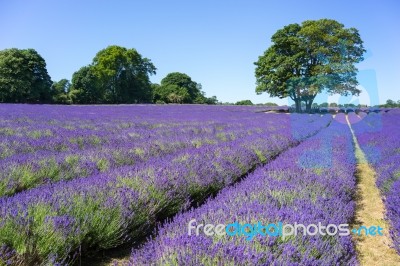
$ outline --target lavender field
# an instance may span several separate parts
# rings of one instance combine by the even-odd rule
[[[386,209],[386,219],[390,225],[389,235],[395,249],[400,255],[400,178],[399,158],[400,144],[398,137],[400,112],[392,109],[382,113],[294,114],[271,112],[260,106],[154,105],[82,106],[19,105],[0,104],[0,265],[78,265],[110,249],[130,244],[132,252],[123,259],[108,260],[108,263],[127,265],[359,265],[359,255],[356,251],[356,242],[351,235],[297,235],[284,238],[256,235],[250,240],[243,237],[196,235],[188,235],[188,222],[194,218],[199,223],[225,224],[235,222],[251,224],[259,223],[353,224],[356,215],[357,165],[352,129],[369,163],[376,171],[376,185],[379,189]]]

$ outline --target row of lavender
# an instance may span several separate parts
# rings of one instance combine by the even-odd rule
[[[22,123],[27,125],[21,125],[21,122],[17,120],[1,121],[0,136],[1,136],[0,143],[1,159],[12,158],[16,155],[38,153],[45,151],[49,152],[61,152],[82,150],[96,147],[106,144],[110,146],[115,145],[120,145],[128,141],[141,141],[145,137],[152,137],[153,130],[156,130],[155,135],[164,136],[174,135],[178,130],[182,133],[190,133],[199,134],[202,128],[198,128],[200,121],[190,122],[170,123],[166,124],[161,121],[151,124],[147,122],[137,121],[118,121],[110,120],[108,121],[98,120],[79,121],[80,125],[70,126],[73,121],[62,121],[54,122],[54,120],[44,121],[38,121],[38,119],[30,119]],[[231,124],[211,122],[202,124],[206,133],[211,133],[210,130],[214,130],[222,125],[225,128],[235,128],[234,125],[242,121],[235,119]]]
[[[351,135],[343,114],[337,114],[335,121],[328,128],[294,148],[290,149],[262,168],[257,170],[243,181],[221,191],[219,195],[202,206],[179,215],[158,230],[158,235],[138,250],[133,250],[128,265],[135,265],[336,265],[350,265],[357,264],[354,247],[350,236],[326,235],[305,236],[301,233],[296,236],[280,237],[256,236],[248,241],[245,236],[232,236],[206,235],[202,230],[198,236],[193,229],[189,237],[188,227],[190,220],[196,219],[194,226],[201,224],[228,224],[236,222],[243,224],[255,224],[259,222],[264,225],[281,222],[285,224],[300,223],[306,225],[320,223],[325,226],[329,224],[349,224],[354,214],[355,204],[352,198],[355,188],[355,159]],[[247,227],[248,231],[241,232],[248,237],[254,228]]]
[[[362,149],[366,155],[368,161],[373,164],[377,174],[376,184],[380,190],[383,197],[386,209],[386,214],[391,226],[390,233],[393,240],[395,248],[400,255],[400,163],[400,140],[399,136],[400,126],[400,112],[393,110],[388,113],[364,116],[362,120],[355,115],[348,116],[352,122],[352,126]]]
[[[84,177],[112,170],[118,167],[136,164],[147,160],[155,156],[163,156],[187,148],[198,148],[205,145],[217,145],[254,135],[267,135],[280,129],[280,125],[273,127],[255,128],[248,124],[236,124],[236,128],[224,126],[208,125],[185,126],[176,127],[174,132],[166,134],[166,127],[152,130],[136,130],[129,133],[139,137],[114,140],[108,139],[106,144],[93,148],[56,153],[48,151],[37,152],[32,154],[22,154],[0,161],[0,196],[12,194],[47,183],[62,180],[68,180],[79,177]]]
[[[24,264],[65,262],[72,261],[74,257],[89,250],[110,248],[143,235],[158,221],[203,200],[209,195],[232,183],[258,164],[269,160],[285,149],[298,142],[298,138],[293,137],[293,132],[302,132],[299,137],[304,138],[326,126],[332,118],[328,116],[299,116],[295,119],[284,116],[257,114],[248,111],[244,111],[239,114],[251,129],[268,127],[272,129],[252,134],[242,138],[214,145],[205,145],[196,148],[190,147],[160,156],[154,156],[143,162],[135,165],[115,168],[107,172],[73,180],[46,184],[18,193],[13,196],[0,198],[0,258],[3,263],[15,264],[20,262]],[[205,116],[212,117],[216,115],[214,122],[223,117],[229,121],[229,115],[211,112],[208,116],[202,109],[203,121]],[[193,121],[200,120],[192,117],[188,119],[187,114],[184,119]],[[230,120],[239,115],[235,113]],[[162,126],[162,120],[157,123]]]
[[[134,106],[123,106],[115,107],[117,115],[112,112],[104,113],[110,108],[77,107],[67,109],[71,116],[67,118],[62,106],[38,109],[34,106],[26,106],[12,105],[5,105],[10,109],[0,115],[0,177],[0,196],[13,194],[46,183],[88,176],[118,167],[145,161],[154,156],[160,156],[171,153],[183,148],[198,147],[205,145],[213,145],[242,138],[256,133],[263,134],[280,130],[280,123],[270,124],[273,120],[268,120],[268,116],[257,116],[260,121],[256,122],[248,114],[254,114],[249,110],[242,110],[243,117],[233,116],[228,111],[211,109],[208,113],[212,115],[212,120],[205,120],[199,115],[204,115],[204,108],[192,108],[192,116],[188,117],[187,112],[183,113],[184,109],[176,107],[172,109],[153,106],[138,107]],[[128,116],[118,112],[120,108],[134,115]],[[160,116],[165,111],[169,115],[175,115],[173,120],[168,115]],[[28,108],[44,114],[39,115]],[[92,115],[99,112],[99,118]],[[163,122],[168,118],[167,123]]]

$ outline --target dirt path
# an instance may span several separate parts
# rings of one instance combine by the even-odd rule
[[[364,153],[361,149],[347,116],[345,117],[352,133],[355,146],[355,153],[357,161],[357,170],[356,174],[357,182],[355,223],[351,226],[357,228],[360,226],[379,226],[383,228],[383,236],[358,236],[354,235],[354,240],[356,245],[357,255],[361,265],[400,265],[400,257],[392,247],[392,241],[389,235],[389,226],[385,218],[385,208],[378,188],[375,183],[375,178],[376,174],[373,168],[369,165]]]

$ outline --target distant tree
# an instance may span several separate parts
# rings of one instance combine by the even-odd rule
[[[51,87],[51,91],[54,103],[58,103],[65,104],[70,103],[69,97],[68,95],[70,91],[71,83],[66,79],[61,79],[61,80],[57,82],[53,82],[52,86]]]
[[[243,100],[236,102],[235,106],[236,105],[253,105],[252,101],[250,100]]]
[[[396,107],[397,105],[395,101],[390,99],[389,98],[386,102],[385,107],[390,108]]]
[[[335,108],[339,106],[338,105],[337,103],[329,103],[329,107]]]
[[[169,74],[161,80],[161,85],[153,85],[153,93],[154,97],[153,100],[154,102],[161,101],[167,103],[187,103],[210,104],[215,104],[217,101],[216,97],[207,98],[202,90],[201,84],[194,81],[186,74],[178,72],[169,73]]]
[[[171,73],[170,73],[165,77],[161,80],[161,86],[164,87],[170,85],[175,85],[182,88],[186,89],[186,90],[189,95],[188,101],[184,103],[193,103],[196,98],[201,94],[201,85],[192,80],[187,74],[178,72],[173,72]]]
[[[210,105],[214,105],[218,104],[218,100],[216,96],[214,96],[206,98],[205,103]]]
[[[326,102],[324,102],[320,104],[319,107],[325,107],[325,108],[329,106],[330,105]]]
[[[388,99],[385,104],[381,105],[378,106],[380,107],[389,108],[393,108],[400,107],[400,100],[397,101],[397,102],[393,100],[389,99]]]
[[[268,102],[264,104],[267,106],[278,106],[278,104],[272,102]]]
[[[153,89],[148,76],[155,74],[156,69],[149,59],[143,57],[135,50],[113,45],[106,48],[98,52],[94,58],[92,64],[81,68],[73,74],[71,89],[69,93],[69,97],[73,103],[87,103],[91,104],[98,103],[140,103],[153,101]]]
[[[106,48],[98,52],[94,58],[91,68],[93,68],[93,72],[98,80],[98,84],[104,91],[104,96],[103,98],[106,103],[128,103],[151,102],[153,97],[151,89],[151,84],[148,76],[156,73],[156,69],[149,59],[143,57],[134,49],[128,49],[114,45]]]
[[[19,49],[13,48],[0,51],[0,102],[27,103],[49,103],[52,101],[51,92],[51,88],[52,82],[50,77],[47,72],[45,60],[33,49]]]
[[[317,108],[320,107],[320,105],[317,104],[319,103],[313,103],[312,106],[313,108]],[[322,107],[323,106],[321,106],[321,107]]]
[[[301,102],[305,102],[307,111],[309,111],[317,94],[326,89],[329,94],[358,95],[361,91],[357,88],[358,82],[356,78],[357,70],[354,64],[363,60],[364,47],[357,29],[353,28],[346,28],[337,21],[328,19],[304,21],[301,25],[297,24],[291,24],[277,31],[272,37],[272,44],[257,61],[255,73],[257,84],[256,91],[258,95],[266,91],[273,97],[285,98],[290,97],[295,103],[297,113],[301,111]]]
[[[69,93],[69,97],[73,103],[87,104],[104,103],[104,88],[100,86],[98,79],[93,70],[93,67],[89,65],[90,66],[85,66],[81,68],[73,74],[72,79],[72,83],[71,88]]]

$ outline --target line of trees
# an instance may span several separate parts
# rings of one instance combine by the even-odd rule
[[[348,107],[352,108],[356,108],[369,107],[368,105],[362,104],[354,104],[348,103],[350,104],[343,104],[331,103],[323,102],[325,103],[317,104],[318,103],[313,103],[312,107],[316,108],[321,107],[325,108],[330,107],[334,108],[337,107],[341,108],[343,107],[348,108]],[[399,108],[400,106],[400,100],[396,101],[389,99],[388,99],[385,104],[372,106],[374,107],[393,108]]]
[[[253,105],[252,101],[250,100],[241,100],[239,101],[238,101],[234,104],[237,105]]]
[[[333,103],[324,102],[320,104],[316,103],[313,103],[312,107],[315,108],[321,107],[324,108],[329,108],[327,107],[335,108],[339,107],[339,108],[343,107],[348,108],[348,107],[353,108],[369,107],[367,105],[359,104],[355,105],[357,104],[348,103],[350,104],[338,104],[333,102]]]
[[[397,102],[393,100],[389,99],[388,99],[385,104],[381,105],[380,106],[380,107],[389,108],[400,108],[400,100],[397,101]]]
[[[13,48],[0,51],[0,102],[15,103],[47,103],[70,104],[86,104],[153,103],[185,103],[214,104],[218,102],[216,96],[208,98],[202,90],[201,84],[194,81],[186,74],[177,72],[170,73],[162,80],[160,85],[150,83],[150,76],[156,74],[156,68],[150,59],[143,57],[134,49],[128,49],[120,46],[112,45],[98,52],[90,64],[81,68],[73,74],[71,81],[64,79],[53,82],[47,72],[45,60],[33,49],[19,49]]]

